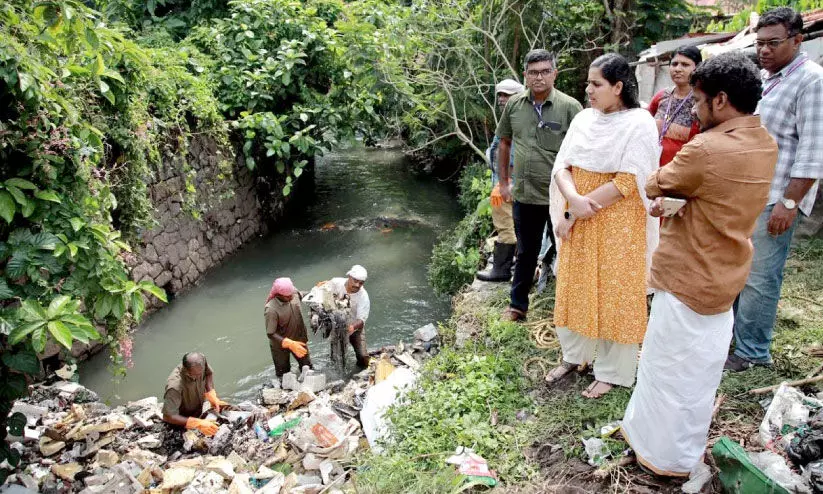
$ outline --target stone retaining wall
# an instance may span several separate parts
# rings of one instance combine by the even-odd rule
[[[273,217],[268,218],[258,199],[254,178],[240,157],[226,162],[233,155],[221,149],[214,140],[206,136],[193,136],[190,142],[185,163],[172,153],[162,170],[156,172],[148,187],[155,210],[156,226],[140,234],[138,241],[132,242],[133,254],[127,260],[134,281],[150,280],[165,290],[170,300],[196,285],[209,269],[218,265],[253,237],[266,233],[269,220],[273,221],[284,211],[285,201],[281,195],[266,195],[273,203],[264,209]],[[90,345],[75,342],[71,351],[72,356],[83,360],[103,347],[99,342]],[[50,340],[40,359],[59,358],[60,347]],[[147,314],[165,305],[153,297],[145,298]],[[196,191],[194,195],[186,192],[188,176]],[[232,168],[232,173],[224,173],[225,168]],[[200,216],[191,214],[195,209]]]
[[[149,187],[158,225],[140,235],[140,245],[135,248],[136,258],[130,262],[132,278],[136,281],[148,280],[165,289],[170,298],[194,286],[205,272],[219,263],[256,235],[264,233],[266,228],[252,175],[240,159],[233,161],[233,176],[224,176],[220,162],[226,159],[214,141],[205,137],[195,136],[191,141],[188,154],[188,169],[175,160],[159,172]],[[193,208],[187,205],[186,177],[193,177],[190,181],[196,187],[196,203]],[[199,219],[192,214],[192,208],[200,211]],[[154,300],[150,307],[158,307],[158,301]]]

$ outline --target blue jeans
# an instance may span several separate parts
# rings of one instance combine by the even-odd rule
[[[751,362],[763,364],[771,363],[770,348],[782,283],[784,267],[789,253],[793,234],[800,220],[801,212],[789,229],[776,238],[768,233],[767,227],[774,205],[768,205],[758,218],[752,240],[754,247],[752,268],[744,288],[737,298],[734,308],[735,312],[734,335],[736,344],[735,355]]]

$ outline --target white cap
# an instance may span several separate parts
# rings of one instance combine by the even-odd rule
[[[509,95],[517,94],[525,90],[524,86],[518,82],[512,79],[504,79],[495,86],[495,94],[502,93]]]
[[[359,265],[354,265],[347,273],[347,275],[359,281],[366,281],[367,277],[367,271],[363,266]]]

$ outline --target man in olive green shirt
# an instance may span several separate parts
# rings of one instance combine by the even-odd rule
[[[528,90],[512,97],[506,106],[497,127],[496,134],[501,140],[498,150],[498,159],[500,174],[500,193],[504,201],[514,201],[512,209],[517,240],[517,260],[511,292],[511,303],[502,316],[508,320],[519,320],[525,318],[529,302],[528,297],[533,281],[543,234],[547,225],[550,233],[552,229],[549,210],[551,174],[557,152],[573,118],[583,108],[578,101],[553,87],[557,73],[555,56],[546,50],[536,49],[527,53],[524,62],[524,72]],[[514,187],[510,187],[509,166],[509,154],[514,144],[514,175],[518,177]],[[550,266],[555,249],[552,245],[543,262]]]
[[[169,374],[164,393],[163,420],[173,426],[199,430],[206,435],[211,436],[215,434],[218,428],[213,421],[200,419],[204,402],[209,401],[213,408],[219,412],[220,408],[228,404],[218,398],[213,383],[213,374],[203,354],[196,352],[191,352],[184,355],[181,363]]]

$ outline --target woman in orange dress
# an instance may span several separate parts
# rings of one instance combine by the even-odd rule
[[[651,115],[639,107],[637,87],[626,59],[611,52],[598,58],[590,66],[586,91],[591,107],[578,114],[573,121],[558,153],[553,172],[551,212],[559,249],[554,320],[563,355],[563,363],[546,376],[546,382],[554,383],[579,365],[593,362],[595,380],[582,395],[591,398],[601,397],[615,385],[630,386],[634,384],[639,347],[647,325],[646,284],[648,260],[657,243],[658,221],[647,214],[649,203],[644,191],[646,177],[658,168],[659,152],[657,127]]]
[[[648,109],[655,119],[657,124],[662,151],[659,164],[663,166],[671,161],[684,144],[693,138],[699,131],[698,123],[691,113],[694,102],[690,81],[691,74],[702,61],[702,56],[699,50],[693,46],[678,48],[670,61],[669,70],[670,76],[675,85],[671,88],[662,90],[653,96]]]

